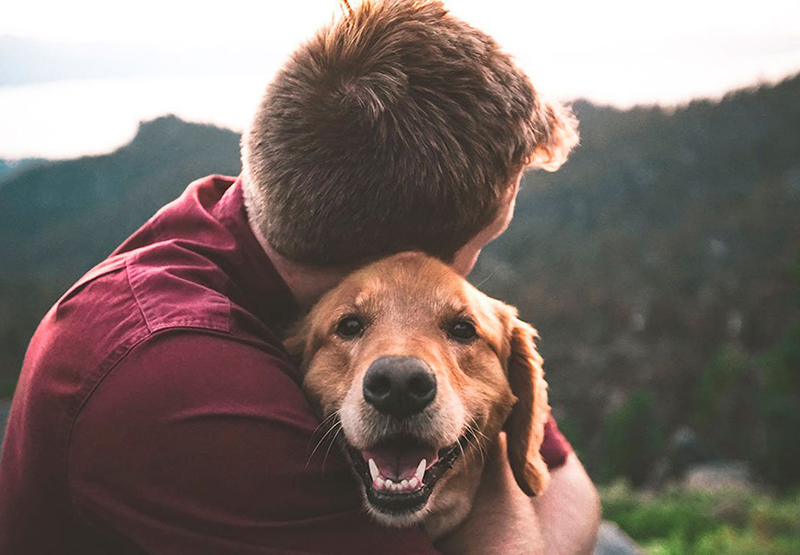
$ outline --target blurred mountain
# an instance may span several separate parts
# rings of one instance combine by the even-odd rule
[[[7,160],[0,159],[0,180],[2,180],[11,174],[11,172],[16,172],[28,167],[32,164],[44,161],[43,159],[37,158],[21,158],[23,159]]]
[[[715,436],[713,426],[756,431],[759,408],[749,401],[773,372],[761,362],[778,345],[783,351],[778,375],[795,376],[794,338],[785,334],[800,317],[800,81],[799,75],[777,85],[735,92],[717,102],[699,101],[671,110],[650,106],[621,111],[580,101],[573,106],[581,122],[582,144],[560,172],[528,174],[518,200],[515,219],[505,235],[486,249],[472,278],[485,291],[518,306],[523,317],[540,329],[554,413],[596,477],[624,475],[641,484],[659,463],[671,432],[685,426],[710,429],[707,448],[725,457],[738,456],[758,441],[758,434],[734,447]],[[112,250],[161,206],[177,196],[190,181],[211,173],[239,173],[238,137],[234,132],[166,117],[142,124],[134,141],[109,155],[34,165],[0,178],[0,378],[13,379],[19,369],[25,345],[43,313],[72,282]],[[790,406],[796,390],[784,388]]]
[[[104,257],[161,206],[176,197],[189,182],[210,173],[239,174],[238,134],[209,125],[188,124],[173,116],[166,116],[140,125],[138,132],[131,143],[108,155],[38,165],[0,182],[0,257],[4,262],[0,272],[0,277],[20,275],[72,280]]]

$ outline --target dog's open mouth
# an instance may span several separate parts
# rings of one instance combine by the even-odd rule
[[[463,450],[460,440],[452,445],[438,450],[411,437],[398,436],[384,440],[365,450],[358,450],[348,444],[347,449],[354,467],[363,480],[369,502],[383,512],[395,514],[412,513],[422,508],[430,496],[434,487],[441,477],[451,468]]]

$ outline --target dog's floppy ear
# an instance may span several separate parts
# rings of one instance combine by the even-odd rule
[[[542,359],[536,350],[534,341],[539,335],[531,326],[513,317],[510,327],[510,352],[507,365],[509,384],[517,400],[505,425],[509,461],[516,480],[521,489],[529,496],[539,495],[543,492],[549,479],[549,472],[540,452],[545,426],[550,414],[547,395],[547,384],[543,378]]]
[[[296,323],[289,328],[283,341],[283,345],[287,352],[298,367],[302,365],[303,358],[306,352],[308,346],[310,331],[311,333],[308,317]]]

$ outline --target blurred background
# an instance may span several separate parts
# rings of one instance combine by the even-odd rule
[[[496,37],[527,71],[541,93],[571,103],[581,123],[582,143],[560,172],[527,174],[510,231],[485,251],[471,279],[488,293],[512,303],[539,329],[554,414],[602,491],[605,513],[651,554],[800,554],[800,24],[800,4],[795,0],[766,0],[756,3],[686,0],[666,2],[537,2],[449,0],[450,10]],[[238,139],[272,74],[296,45],[329,19],[337,8],[336,0],[272,3],[231,0],[210,10],[188,2],[26,1],[2,7],[0,22],[0,423],[4,419],[29,338],[46,310],[72,283],[194,179],[211,173],[238,174]]]

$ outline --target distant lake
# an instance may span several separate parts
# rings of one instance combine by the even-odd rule
[[[112,79],[85,79],[38,84],[0,87],[0,158],[11,159],[32,156],[51,158],[66,158],[108,152],[132,139],[140,121],[171,113],[190,121],[211,123],[240,131],[251,116],[270,76],[228,74],[204,76],[116,78]]]

